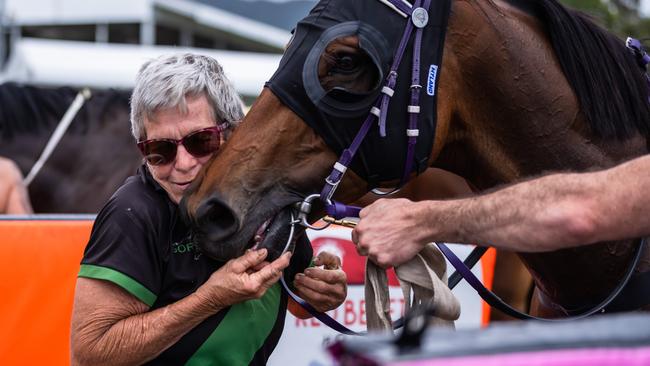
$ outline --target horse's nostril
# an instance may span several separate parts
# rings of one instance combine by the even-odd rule
[[[216,196],[213,196],[208,199],[199,205],[196,212],[197,224],[199,228],[207,237],[211,242],[215,242],[227,237],[235,233],[238,226],[238,221],[234,213],[229,206]]]

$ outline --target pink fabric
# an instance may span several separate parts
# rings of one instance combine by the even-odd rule
[[[634,348],[606,348],[540,351],[461,357],[455,357],[425,360],[418,360],[390,363],[390,365],[397,366],[512,366],[518,365],[525,366],[616,366],[624,365],[629,366],[650,366],[650,346]]]

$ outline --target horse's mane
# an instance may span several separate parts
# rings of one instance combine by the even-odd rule
[[[11,140],[17,133],[35,134],[53,128],[62,117],[74,99],[78,91],[70,87],[46,88],[21,85],[14,83],[0,84],[0,140]],[[69,129],[87,131],[91,123],[97,123],[104,116],[117,106],[128,111],[128,92],[110,90],[93,90],[93,96],[78,113]]]
[[[648,136],[650,132],[650,106],[648,102],[648,87],[646,83],[644,73],[638,65],[633,55],[627,49],[623,41],[594,23],[589,17],[578,11],[566,8],[555,0],[508,0],[509,3],[538,18],[546,28],[564,73],[577,96],[581,109],[595,134],[602,137],[624,139],[638,133]]]

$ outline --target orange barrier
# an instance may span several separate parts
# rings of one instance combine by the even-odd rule
[[[4,297],[0,303],[0,358],[2,365],[68,365],[70,342],[69,330],[75,283],[84,248],[88,240],[93,221],[91,219],[69,220],[0,220],[0,292]],[[491,288],[494,264],[494,249],[490,249],[481,260],[483,277],[486,287]],[[484,304],[482,315],[482,324],[486,325],[489,320],[489,308]]]
[[[3,365],[69,365],[69,329],[75,282],[84,248],[88,240],[92,224],[92,220],[68,221],[18,221],[0,221],[0,292],[4,298],[0,302],[0,359]]]
[[[492,290],[492,288],[494,277],[494,271],[496,262],[496,258],[497,252],[494,247],[490,247],[484,254],[481,259],[481,263],[483,276],[483,284],[487,289]],[[481,324],[483,328],[489,325],[491,308],[484,300],[481,300],[482,306],[482,314]]]

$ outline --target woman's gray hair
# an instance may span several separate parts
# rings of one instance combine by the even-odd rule
[[[133,136],[138,140],[146,138],[144,123],[145,118],[150,118],[158,111],[170,108],[178,108],[185,113],[187,109],[186,97],[205,95],[212,107],[214,117],[220,122],[229,122],[231,127],[243,118],[243,103],[233,86],[226,77],[220,64],[214,59],[208,56],[188,53],[183,54],[165,55],[147,62],[142,66],[137,75],[134,89],[131,98],[131,128]]]

